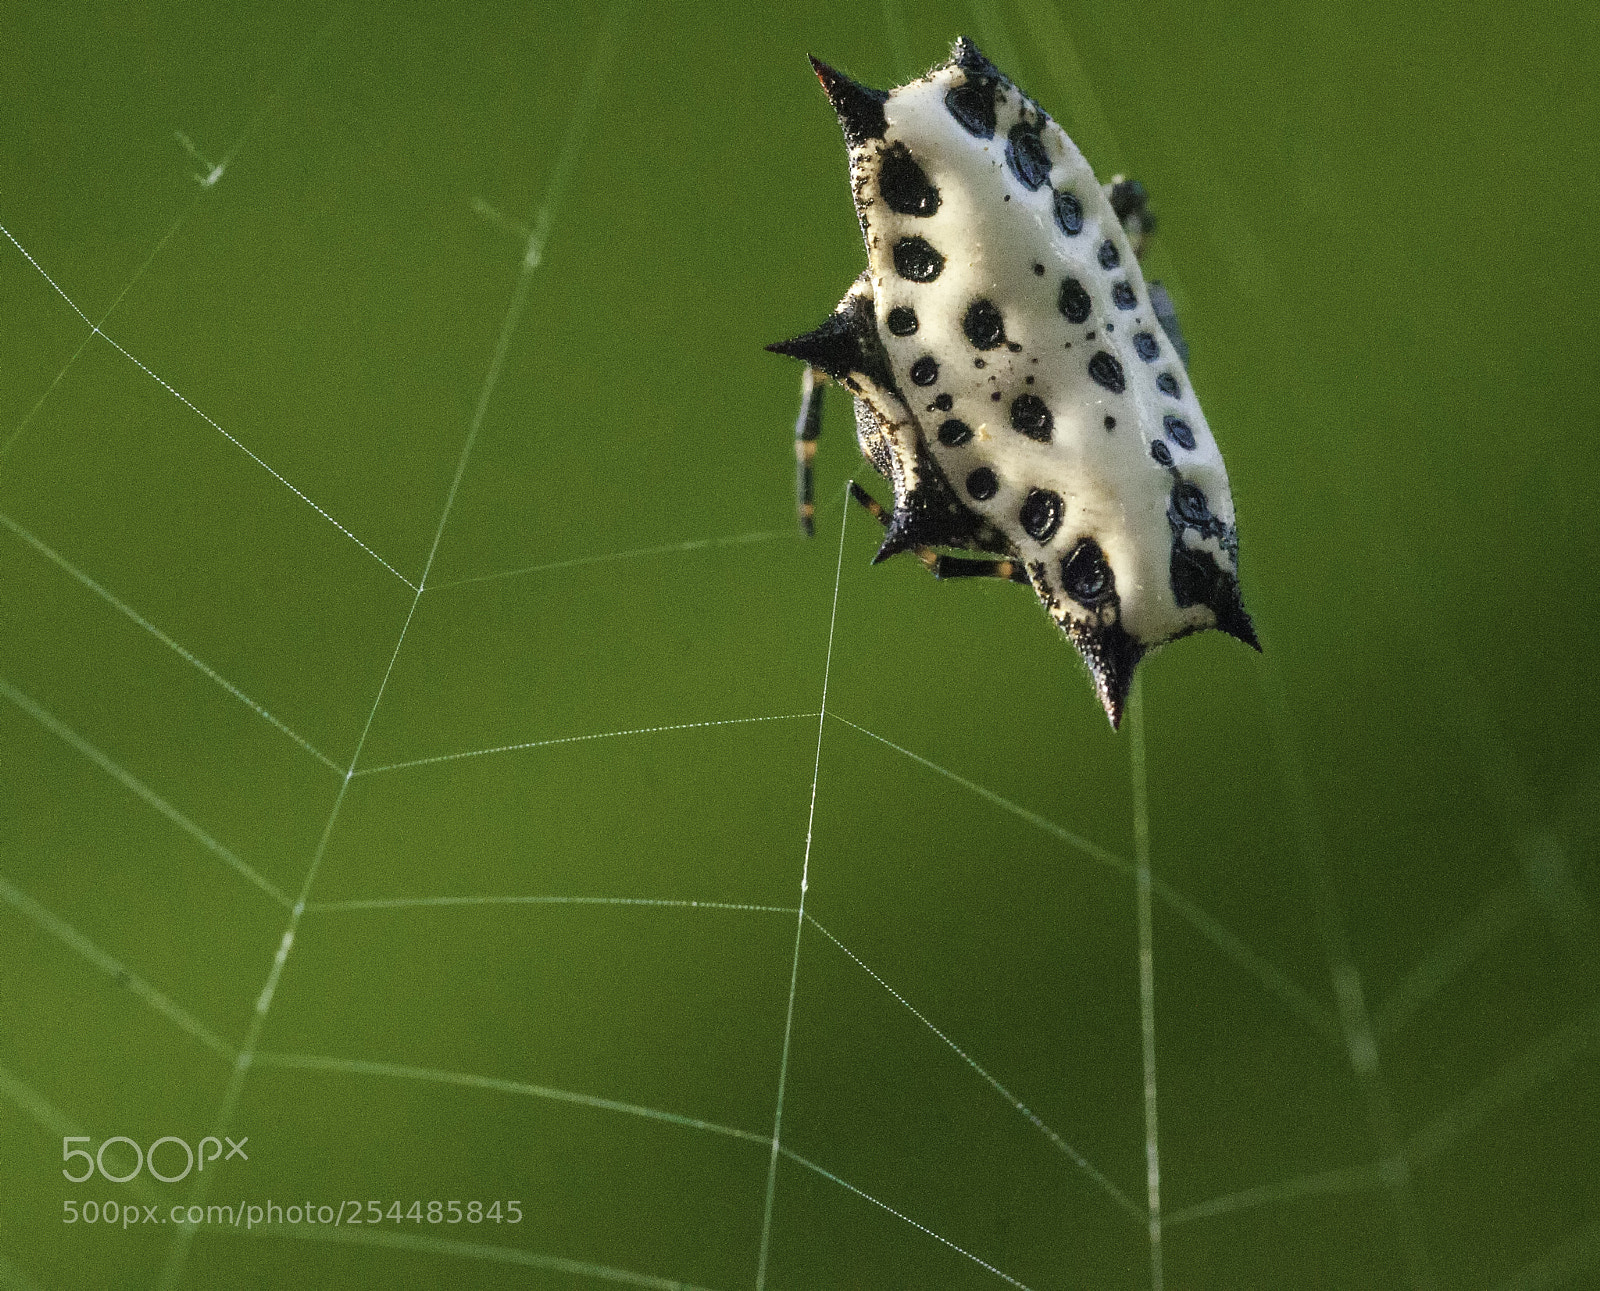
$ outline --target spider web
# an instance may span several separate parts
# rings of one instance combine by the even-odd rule
[[[1151,663],[1114,738],[1032,605],[1006,587],[931,589],[917,570],[867,569],[873,537],[834,487],[810,546],[790,538],[780,437],[790,390],[752,345],[750,285],[770,278],[772,229],[840,227],[832,282],[857,256],[832,186],[796,194],[781,155],[739,205],[704,198],[817,103],[786,51],[822,43],[800,27],[687,32],[621,6],[523,25],[376,31],[351,20],[119,32],[87,67],[162,67],[78,100],[36,133],[95,183],[90,198],[12,156],[0,196],[0,273],[17,341],[0,402],[5,828],[0,840],[0,1138],[14,1183],[0,1212],[0,1285],[386,1283],[690,1286],[1563,1285],[1600,1262],[1591,1186],[1595,946],[1574,852],[1592,843],[1595,763],[1550,807],[1478,701],[1461,721],[1477,786],[1439,874],[1422,865],[1403,932],[1377,906],[1375,865],[1415,860],[1407,834],[1343,829],[1312,707],[1274,635],[1260,663],[1202,637]],[[521,1199],[523,1222],[64,1227],[65,1197],[164,1206]],[[935,25],[975,33],[1001,65],[1025,68],[1093,157],[1121,158],[1056,11],[982,3]],[[59,1138],[249,1136],[252,1159],[184,1181],[70,1188],[56,1181]],[[922,38],[894,3],[829,28],[828,47],[886,50],[880,81],[908,73]],[[736,86],[748,136],[708,118],[686,86]],[[826,490],[856,468],[837,405],[818,470]],[[1271,258],[1244,240],[1237,290],[1271,302]],[[1195,772],[1194,732],[1232,732],[1230,773]],[[780,329],[821,272],[811,263],[761,307]],[[8,56],[24,86],[53,37],[39,16]],[[1456,679],[1473,668],[1432,633],[1430,666]],[[814,134],[818,177],[839,178],[826,114]],[[698,59],[646,59],[691,41]]]

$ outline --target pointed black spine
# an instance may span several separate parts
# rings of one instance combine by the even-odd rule
[[[834,313],[815,329],[798,337],[766,346],[768,351],[798,359],[822,371],[835,380],[843,380],[849,372],[862,370],[861,346],[850,314]]]
[[[1003,79],[1002,75],[969,37],[962,35],[957,38],[952,47],[951,61],[970,75],[997,79]]]
[[[838,116],[848,145],[857,149],[871,139],[884,139],[887,125],[883,107],[889,96],[887,92],[862,85],[817,58],[810,56],[811,63]]]
[[[915,513],[909,505],[899,505],[892,514],[884,539],[871,563],[877,565],[896,555],[920,545],[915,531],[917,527]]]
[[[914,486],[897,499],[884,540],[872,563],[878,564],[904,551],[922,547],[980,548],[979,534],[983,520],[959,499],[936,462],[921,444],[917,447]]]
[[[876,323],[871,300],[853,287],[832,315],[814,330],[796,338],[768,345],[767,350],[804,361],[849,386],[848,373],[859,373],[889,393],[899,396],[899,390],[877,336]]]
[[[1073,635],[1090,669],[1098,695],[1113,729],[1119,729],[1136,669],[1145,652],[1144,647],[1117,622],[1107,626],[1080,630]]]
[[[1218,629],[1235,637],[1258,651],[1262,649],[1249,615],[1244,609],[1236,575],[1218,565],[1215,556],[1204,548],[1188,548],[1179,533],[1174,535],[1170,564],[1170,580],[1175,602],[1180,609],[1201,604],[1211,611]]]
[[[1218,629],[1234,637],[1259,652],[1264,652],[1249,615],[1244,609],[1235,584],[1233,596],[1218,606],[1213,607]]]

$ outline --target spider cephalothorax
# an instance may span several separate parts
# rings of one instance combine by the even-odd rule
[[[877,560],[912,549],[940,576],[987,575],[1028,583],[1086,660],[1108,717],[1117,725],[1138,660],[1165,641],[1214,626],[1260,649],[1239,595],[1234,511],[1225,466],[1186,376],[1186,354],[1167,293],[1143,278],[1137,258],[1154,223],[1141,186],[1117,178],[1103,187],[1063,130],[963,37],[947,63],[893,91],[870,90],[815,59],[811,61],[843,125],[868,266],[820,328],[770,348],[808,363],[799,437],[802,524],[811,529],[810,463],[820,423],[820,372],[853,392],[861,449],[894,490],[889,514],[856,490],[888,529]],[[936,547],[986,553],[990,560],[939,554]]]

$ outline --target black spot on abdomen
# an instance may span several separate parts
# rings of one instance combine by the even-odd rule
[[[879,192],[891,210],[903,215],[922,217],[934,215],[940,204],[940,194],[903,143],[897,143],[882,154],[879,176]]]
[[[945,265],[945,258],[929,243],[918,235],[899,239],[893,249],[893,259],[897,272],[903,277],[913,282],[926,283],[937,279]]]
[[[1124,371],[1119,361],[1107,351],[1099,350],[1087,363],[1089,375],[1100,385],[1113,393],[1122,393],[1126,387]]]
[[[1204,528],[1210,525],[1212,518],[1207,499],[1203,491],[1191,482],[1180,480],[1174,487],[1172,494],[1172,506],[1177,515],[1190,524]]]
[[[1053,536],[1060,524],[1064,511],[1064,503],[1059,495],[1049,490],[1033,489],[1028,494],[1019,512],[1019,520],[1024,530],[1039,543],[1046,543]]]
[[[955,120],[972,135],[982,139],[992,138],[996,127],[995,94],[996,83],[993,79],[969,74],[965,84],[953,88],[946,93],[944,101],[947,109]]]
[[[987,467],[978,467],[967,476],[966,487],[970,496],[978,501],[985,501],[995,496],[999,487],[999,481],[994,471]]]
[[[1048,181],[1051,164],[1037,125],[1021,121],[1011,128],[1008,136],[1007,161],[1018,180],[1030,191],[1036,191]]]
[[[1070,323],[1081,324],[1088,320],[1092,307],[1092,301],[1085,287],[1075,277],[1068,277],[1063,280],[1058,300],[1059,311]]]
[[[1057,190],[1054,195],[1054,212],[1056,223],[1063,233],[1072,236],[1081,232],[1083,225],[1082,208],[1078,198],[1070,192]]]
[[[1012,427],[1029,438],[1041,442],[1050,442],[1053,428],[1053,415],[1047,404],[1036,395],[1026,393],[1017,396],[1010,405],[1010,420]]]
[[[969,306],[963,318],[963,331],[971,343],[980,350],[988,350],[996,348],[1004,342],[1005,338],[1003,318],[998,308],[987,299],[978,299]]]
[[[1098,543],[1093,538],[1083,538],[1062,562],[1061,571],[1063,588],[1072,599],[1087,607],[1093,608],[1108,599],[1115,591],[1114,576]]]

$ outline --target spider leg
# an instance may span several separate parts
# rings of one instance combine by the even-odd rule
[[[937,554],[933,568],[934,576],[941,579],[972,577],[992,577],[1031,586],[1031,580],[1021,561],[1007,559],[995,560],[974,559]]]
[[[984,560],[944,555],[927,546],[917,546],[910,549],[924,566],[937,578],[990,577],[1031,585],[1031,581],[1021,562],[1007,559],[997,560]],[[850,491],[855,500],[887,529],[891,519],[889,513],[858,483],[850,481]]]
[[[1147,284],[1151,304],[1159,322],[1186,367],[1189,361],[1189,349],[1180,327],[1173,302],[1163,284],[1157,280],[1150,280]]]
[[[811,537],[814,533],[814,477],[813,466],[822,418],[824,374],[808,365],[803,370],[801,380],[801,406],[795,429],[796,475],[796,494],[799,523],[804,536]]]
[[[1136,257],[1142,258],[1146,240],[1155,230],[1156,218],[1148,208],[1148,196],[1142,184],[1135,180],[1130,180],[1118,174],[1104,189],[1116,215],[1133,247]]]
[[[855,480],[850,480],[849,487],[852,497],[886,529],[890,523],[890,516],[878,502],[859,484]]]
[[[1141,259],[1148,239],[1156,228],[1156,219],[1148,207],[1148,193],[1138,181],[1115,175],[1104,190],[1137,256]],[[1189,359],[1188,347],[1182,333],[1170,295],[1159,280],[1150,280],[1147,284],[1152,307],[1164,331],[1186,367]]]

